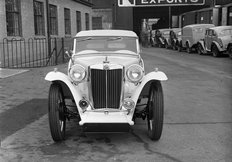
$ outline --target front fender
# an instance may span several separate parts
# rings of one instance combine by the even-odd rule
[[[151,72],[144,76],[143,80],[142,81],[138,87],[136,89],[134,93],[131,97],[132,100],[137,101],[141,93],[147,84],[148,83],[154,81],[164,81],[168,80],[168,79],[165,73],[164,73],[160,71],[154,71],[152,72]]]
[[[218,42],[214,41],[213,40],[212,44],[215,44],[220,52],[223,51],[227,50],[223,48],[225,47],[221,47]]]
[[[202,47],[205,51],[205,45],[203,40],[201,40],[197,42],[202,46]]]
[[[132,95],[131,98],[136,104],[138,100],[141,94],[142,93],[146,93],[144,94],[148,95],[150,91],[150,86],[153,82],[158,81],[164,81],[168,80],[168,79],[165,73],[164,73],[160,71],[155,71],[151,72],[144,76],[144,77],[142,81],[138,87],[136,89]],[[131,119],[132,119],[135,109],[131,109],[133,110],[130,113]]]
[[[160,37],[159,38],[159,39],[162,45],[163,44],[164,45],[165,44],[163,39]]]
[[[69,89],[72,94],[73,98],[75,101],[75,103],[79,103],[79,102],[82,98],[80,94],[81,94],[79,90],[76,88],[75,87],[72,83],[68,76],[63,73],[59,72],[51,71],[53,72],[50,72],[46,75],[45,80],[52,82],[54,82],[59,81],[64,83]],[[81,109],[78,104],[76,104],[77,107],[80,114],[82,112]]]

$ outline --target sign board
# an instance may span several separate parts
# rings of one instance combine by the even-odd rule
[[[118,6],[121,7],[140,7],[161,6],[173,6],[190,5],[203,5],[205,4],[205,0],[118,0]]]

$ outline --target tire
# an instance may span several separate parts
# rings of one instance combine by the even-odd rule
[[[172,48],[173,50],[177,50],[178,48],[177,44],[174,42],[172,44]]]
[[[190,54],[192,52],[191,48],[187,42],[186,44],[186,52]]]
[[[232,45],[230,45],[228,49],[228,51],[230,59],[232,59]]]
[[[168,45],[166,44],[165,43],[165,48],[168,49]]]
[[[177,48],[178,52],[182,52],[182,48],[180,44],[177,46]]]
[[[216,45],[213,45],[211,49],[212,55],[215,57],[219,57],[220,56],[220,52],[217,47]]]
[[[64,100],[62,91],[58,84],[54,84],[54,82],[50,87],[49,93],[48,108],[49,125],[50,127],[51,135],[54,141],[59,142],[59,141],[63,141],[65,138],[66,120],[65,114],[66,110]]]
[[[160,82],[156,82],[156,83],[151,85],[151,86],[147,110],[147,117],[148,131],[148,135],[151,140],[158,141],[160,138],[162,133],[163,127],[163,119],[164,111],[163,94],[162,87]]]
[[[200,43],[197,45],[197,53],[200,55],[204,54],[203,49],[203,48]]]
[[[169,49],[168,43],[166,41],[165,43],[165,48],[168,49]]]

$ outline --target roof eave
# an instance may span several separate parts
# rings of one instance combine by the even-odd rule
[[[88,2],[84,0],[72,0],[74,1],[87,6],[89,7],[93,7],[93,3]]]

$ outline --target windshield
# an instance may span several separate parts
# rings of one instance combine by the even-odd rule
[[[76,40],[76,49],[75,53],[83,52],[84,53],[88,53],[93,52],[91,53],[98,52],[123,52],[127,51],[131,53],[137,53],[136,40],[138,38],[128,37],[121,37],[103,36],[105,37],[101,36],[95,37],[97,36],[91,37],[81,37],[75,38]]]
[[[232,29],[224,29],[226,30],[221,30],[223,31],[219,32],[218,36],[220,37],[230,35],[232,35]]]

